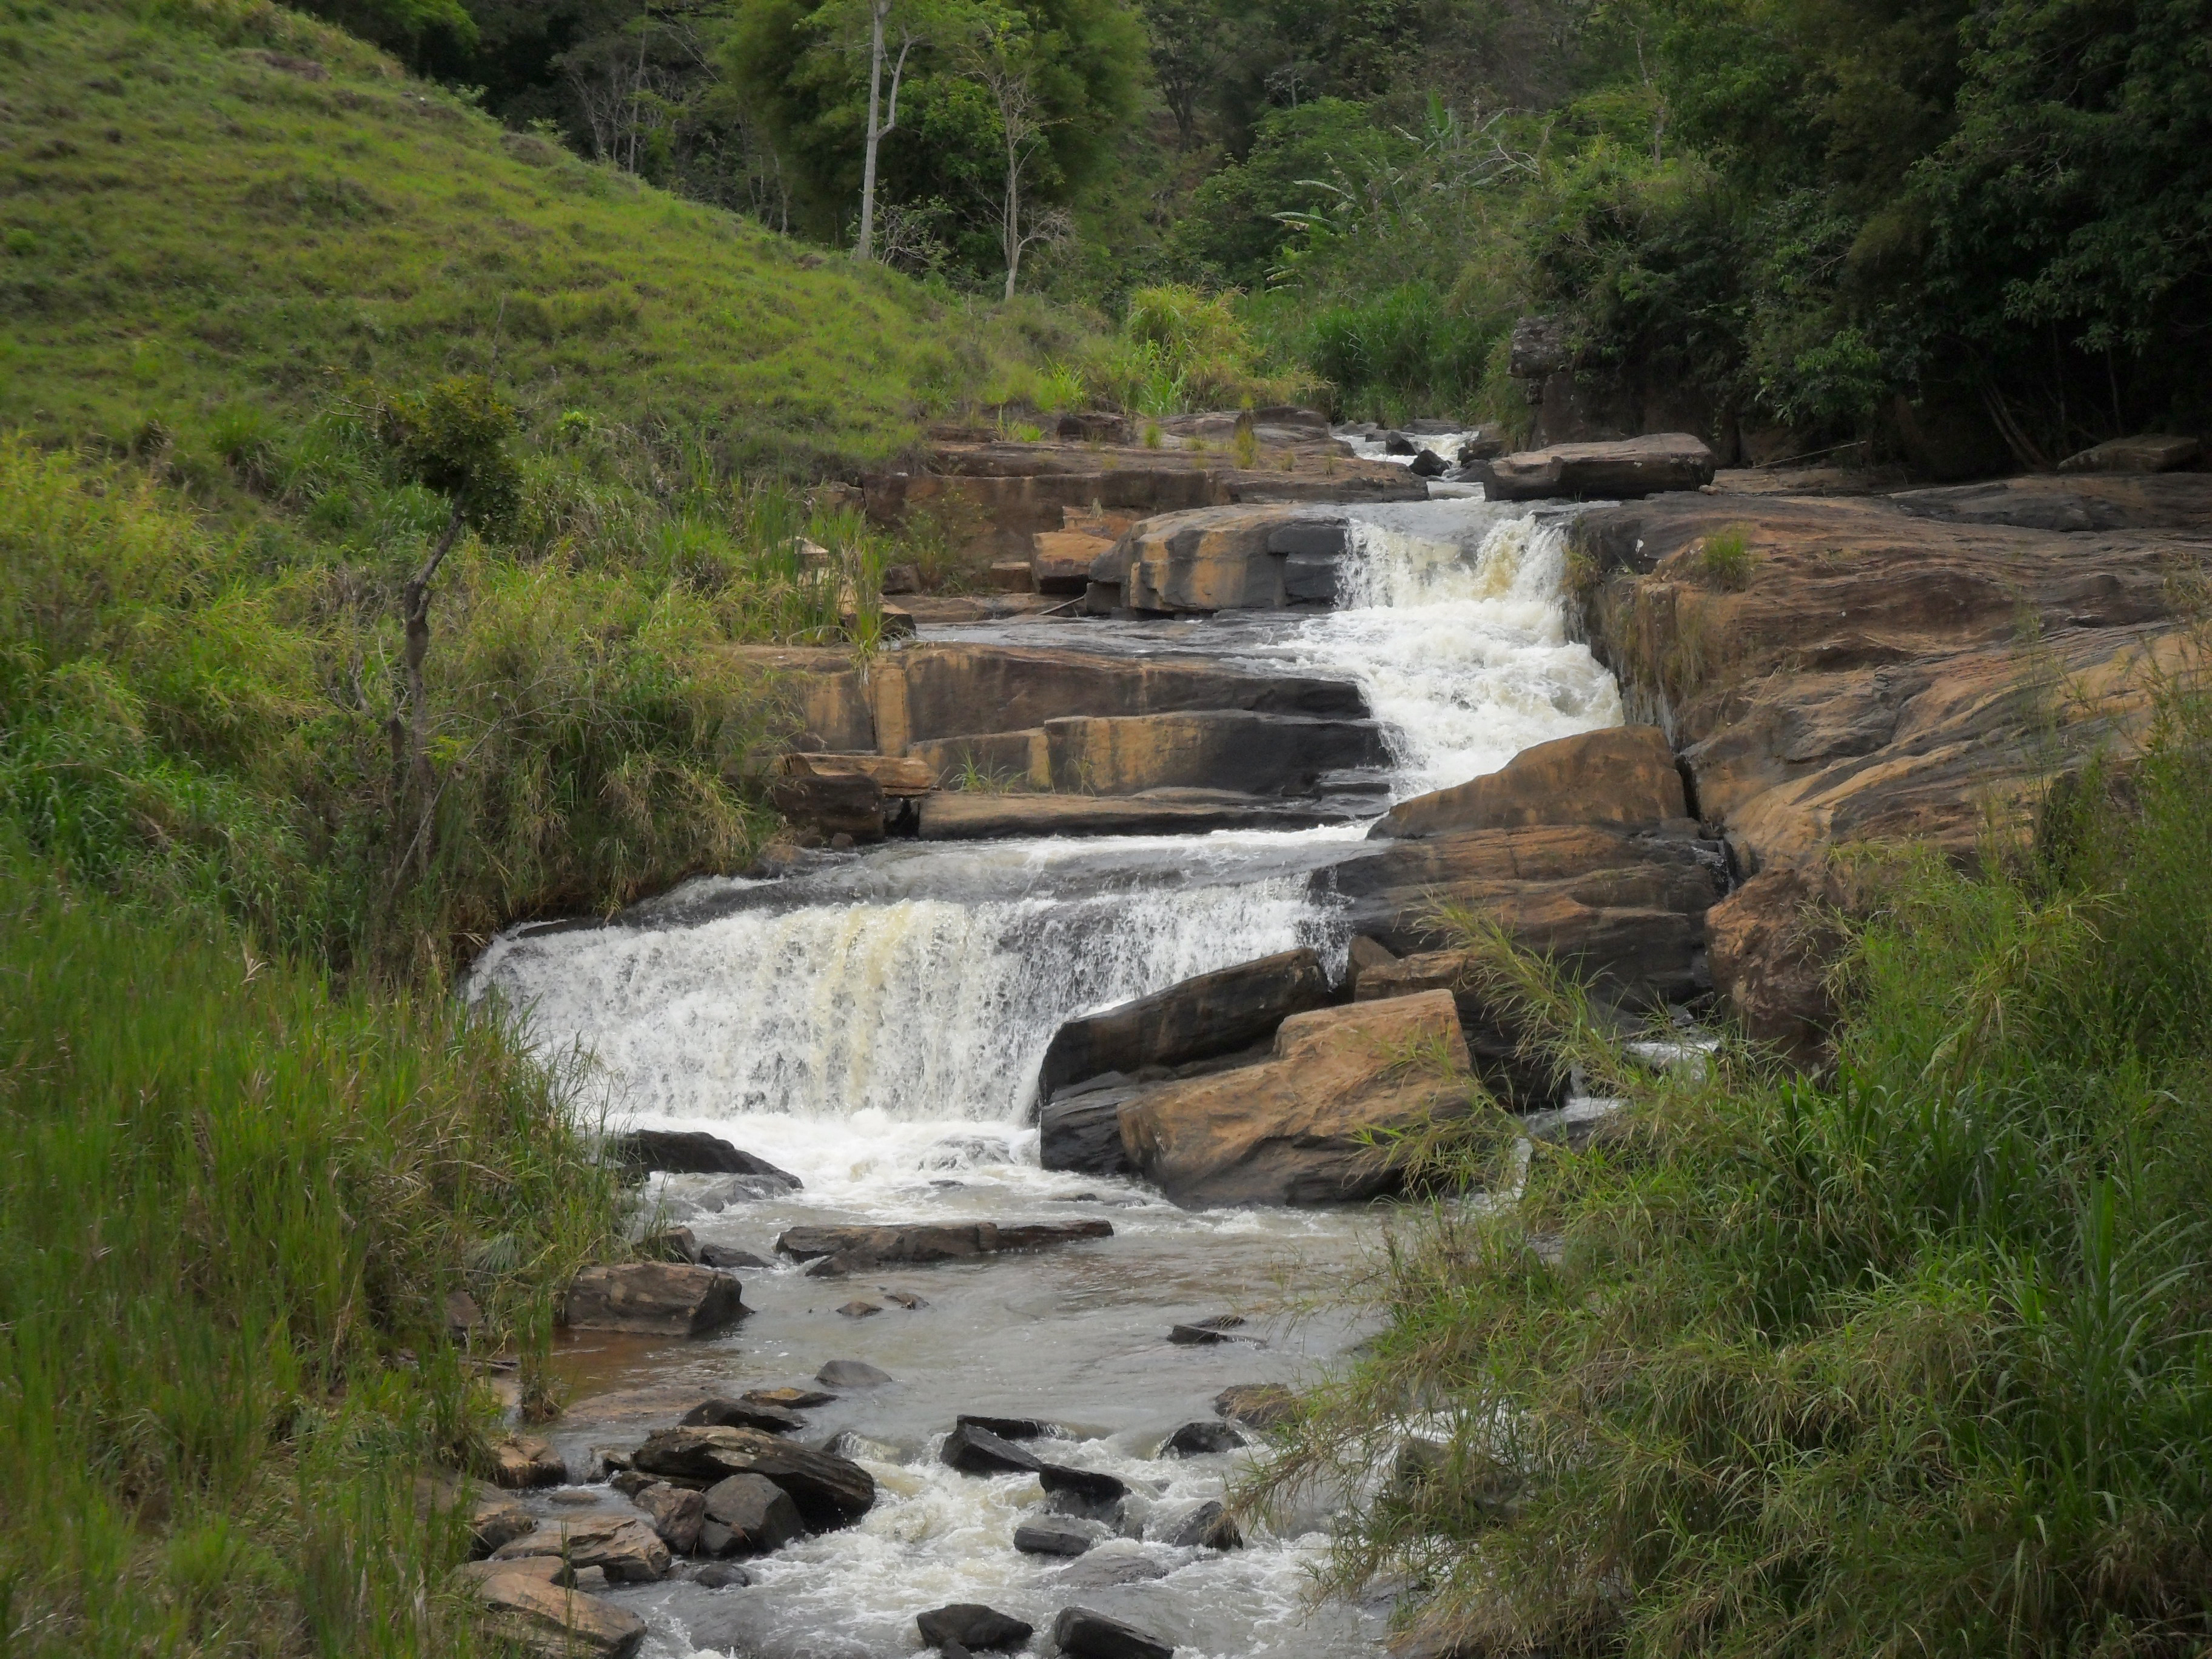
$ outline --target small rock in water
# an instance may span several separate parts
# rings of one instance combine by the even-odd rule
[[[1175,1547],[1202,1547],[1220,1550],[1242,1548],[1243,1542],[1240,1529],[1219,1500],[1208,1500],[1171,1517],[1160,1531],[1161,1540]]]
[[[687,1555],[696,1553],[706,1516],[705,1499],[702,1492],[659,1481],[636,1492],[632,1501],[649,1516],[655,1530],[674,1554]]]
[[[701,1249],[695,1235],[689,1227],[678,1226],[665,1229],[645,1236],[638,1241],[640,1256],[647,1260],[680,1262],[696,1265],[702,1261]]]
[[[659,1476],[633,1469],[625,1469],[611,1476],[608,1484],[616,1491],[634,1499],[639,1492],[653,1486],[663,1483]]]
[[[940,1450],[940,1462],[967,1474],[990,1475],[1008,1473],[1038,1473],[1044,1467],[1034,1455],[994,1432],[963,1419],[946,1438]]]
[[[1079,1523],[1057,1518],[1048,1518],[1018,1524],[1012,1537],[1015,1550],[1030,1554],[1071,1556],[1083,1555],[1098,1540],[1096,1534]]]
[[[1061,1653],[1073,1659],[1173,1659],[1174,1648],[1132,1626],[1088,1609],[1073,1607],[1061,1610],[1054,1626],[1054,1638]]]
[[[692,1582],[709,1589],[748,1586],[752,1583],[750,1575],[739,1567],[716,1564],[702,1567],[694,1574]]]
[[[1045,1491],[1069,1513],[1109,1522],[1116,1516],[1128,1490],[1125,1483],[1112,1475],[1096,1471],[1040,1462],[1036,1467]]]
[[[879,1314],[884,1310],[880,1305],[856,1299],[840,1306],[836,1310],[842,1316],[858,1319]]]
[[[586,1489],[575,1487],[568,1487],[550,1493],[550,1501],[558,1504],[579,1506],[591,1505],[598,1501],[597,1494]]]
[[[775,1433],[788,1432],[804,1426],[804,1421],[794,1411],[783,1407],[716,1397],[700,1402],[678,1420],[684,1425],[705,1425],[751,1428]]]
[[[919,1310],[930,1305],[926,1300],[912,1293],[893,1291],[886,1291],[882,1292],[889,1301],[907,1310]]]
[[[1168,1562],[1148,1552],[1120,1544],[1097,1548],[1076,1563],[1054,1574],[1050,1582],[1054,1588],[1067,1589],[1101,1589],[1156,1580],[1166,1577],[1170,1569]]]
[[[1170,1343],[1185,1346],[1205,1346],[1235,1341],[1247,1341],[1263,1346],[1257,1338],[1232,1334],[1247,1322],[1242,1316],[1224,1315],[1172,1326],[1167,1337]]]
[[[781,1388],[748,1390],[739,1397],[747,1404],[777,1407],[793,1410],[805,1410],[833,1403],[837,1396],[818,1390],[786,1387]]]
[[[1286,1420],[1297,1409],[1296,1397],[1288,1387],[1277,1383],[1256,1383],[1233,1386],[1222,1391],[1215,1399],[1215,1407],[1218,1414],[1231,1423],[1264,1431]]]
[[[899,1446],[866,1436],[856,1431],[848,1430],[836,1433],[823,1448],[833,1455],[850,1460],[866,1459],[888,1464],[903,1463],[906,1456],[904,1449]]]
[[[828,1362],[817,1372],[816,1380],[826,1388],[866,1388],[889,1384],[895,1380],[890,1375],[865,1362],[841,1359]]]
[[[1453,469],[1431,448],[1424,447],[1410,464],[1409,470],[1414,476],[1425,478],[1438,477]]]
[[[568,1478],[565,1462],[545,1439],[536,1436],[517,1434],[510,1436],[491,1448],[494,1483],[507,1489],[526,1489],[563,1484]]]
[[[773,1269],[775,1264],[751,1252],[723,1244],[708,1243],[700,1246],[699,1259],[703,1265],[726,1270],[739,1269],[761,1270]]]
[[[1033,1626],[981,1604],[959,1603],[921,1613],[915,1622],[924,1646],[944,1649],[957,1646],[974,1651],[1019,1649],[1033,1633]]]
[[[1181,1425],[1163,1444],[1161,1455],[1184,1457],[1222,1453],[1234,1450],[1247,1443],[1243,1435],[1227,1423],[1195,1421]]]

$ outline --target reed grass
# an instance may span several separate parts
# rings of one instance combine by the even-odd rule
[[[1517,1204],[1438,1201],[1395,1234],[1356,1297],[1379,1301],[1385,1328],[1364,1354],[1316,1395],[1251,1501],[1322,1489],[1347,1503],[1331,1584],[1401,1588],[1407,1620],[1442,1651],[1569,1656],[2183,1656],[2212,1641],[2212,1326],[2204,1193],[2212,1182],[2212,870],[2203,854],[2212,805],[2212,696],[2201,678],[2166,684],[2147,750],[2053,788],[2032,842],[1993,846],[1971,872],[1908,851],[1870,858],[1856,876],[1875,902],[1848,923],[1833,1072],[1809,1078],[1734,1041],[1698,1075],[1641,1066],[1559,973],[1480,929],[1464,933],[1494,997],[1544,1057],[1628,1104],[1583,1151],[1535,1145]],[[1480,1182],[1506,1152],[1492,1114],[1472,1115],[1460,1176]]]

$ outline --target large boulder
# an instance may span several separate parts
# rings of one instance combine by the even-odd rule
[[[730,1174],[744,1177],[749,1188],[757,1186],[761,1196],[802,1189],[800,1179],[714,1135],[704,1132],[635,1129],[609,1136],[604,1146],[609,1160],[641,1172]]]
[[[1063,1609],[1054,1621],[1054,1639],[1060,1653],[1073,1659],[1173,1659],[1174,1644],[1163,1641],[1133,1626],[1097,1612],[1076,1606]]]
[[[1223,789],[1261,796],[1310,795],[1319,792],[1328,774],[1386,766],[1390,760],[1381,726],[1373,720],[1260,714],[1237,710],[1200,710],[1135,716],[1066,718],[1045,723],[1048,775],[1054,792],[1113,797],[1169,787]]]
[[[632,1502],[648,1516],[654,1529],[674,1555],[690,1555],[697,1550],[706,1512],[704,1495],[697,1490],[657,1482],[637,1490],[632,1496]]]
[[[1170,1066],[1241,1051],[1268,1038],[1286,1017],[1328,1003],[1331,991],[1320,957],[1310,949],[1297,949],[1194,977],[1155,994],[1065,1023],[1055,1034],[1039,1067],[1039,1098],[1048,1102],[1072,1083],[1109,1073],[1136,1073],[1147,1066]]]
[[[633,1466],[641,1472],[689,1480],[715,1483],[740,1474],[760,1474],[787,1492],[808,1525],[825,1531],[855,1522],[873,1505],[876,1485],[867,1471],[848,1460],[752,1430],[720,1427],[679,1427],[651,1433],[633,1455]]]
[[[1147,1088],[1121,1108],[1122,1133],[1130,1156],[1147,1178],[1184,1206],[1264,1204],[1309,1205],[1361,1200],[1394,1190],[1401,1176],[1387,1153],[1363,1141],[1364,1130],[1402,1128],[1465,1107],[1470,1060],[1450,994],[1435,993],[1295,1014],[1282,1022],[1268,1060],[1209,1076]]]
[[[720,1556],[773,1553],[805,1534],[805,1526],[799,1509],[785,1489],[762,1474],[743,1473],[728,1476],[708,1488],[703,1495],[704,1526],[701,1540],[709,1553]]]
[[[1835,1014],[1827,980],[1843,939],[1826,908],[1825,884],[1795,866],[1778,866],[1756,874],[1706,914],[1714,984],[1749,1037],[1777,1048],[1801,1066],[1816,1066],[1825,1059],[1826,1038]]]
[[[1139,1085],[1118,1073],[1109,1073],[1115,1083],[1097,1087],[1096,1079],[1056,1095],[1038,1108],[1040,1164],[1044,1169],[1109,1176],[1135,1174],[1121,1139],[1120,1106],[1136,1092]]]
[[[1145,612],[1207,612],[1229,609],[1279,609],[1299,603],[1326,606],[1335,596],[1334,568],[1347,547],[1346,518],[1341,512],[1291,507],[1231,506],[1169,514],[1143,520],[1123,537],[1110,554],[1092,567],[1093,581],[1119,580],[1121,605]]]
[[[545,1659],[631,1659],[642,1644],[648,1628],[642,1618],[605,1599],[556,1585],[527,1572],[519,1571],[489,1577],[475,1587],[475,1598],[493,1635]]]
[[[1585,732],[1540,744],[1520,751],[1500,770],[1455,787],[1401,801],[1370,830],[1370,838],[1390,839],[1457,830],[1489,830],[1540,824],[1603,823],[1630,824],[1683,819],[1689,815],[1682,783],[1666,733],[1656,726],[1632,726]]]
[[[707,1335],[745,1316],[739,1280],[714,1268],[681,1263],[641,1262],[586,1267],[572,1279],[564,1304],[564,1322],[572,1328],[679,1336]]]
[[[926,1611],[917,1616],[917,1630],[924,1646],[949,1650],[956,1646],[971,1651],[1012,1650],[1023,1647],[1033,1633],[1033,1626],[981,1604],[959,1603]]]
[[[1700,440],[1687,433],[1664,433],[1618,441],[1565,444],[1503,456],[1492,462],[1488,495],[1495,501],[1519,501],[1553,498],[1590,499],[1632,499],[1663,492],[1695,490],[1712,482],[1717,463],[1712,451]]]

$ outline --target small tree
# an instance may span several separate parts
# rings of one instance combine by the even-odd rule
[[[1002,185],[994,215],[1000,225],[1002,252],[1006,262],[1005,298],[1011,300],[1016,290],[1022,256],[1030,246],[1058,240],[1068,232],[1069,218],[1060,210],[1030,206],[1024,191],[1046,150],[1048,131],[1055,124],[1040,86],[1040,47],[1019,12],[996,11],[984,15],[969,31],[963,57],[969,74],[986,88],[996,109],[1003,156]]]
[[[899,52],[892,66],[886,112],[880,99],[886,50],[886,27],[897,0],[869,0],[870,38],[870,74],[864,153],[860,222],[854,256],[858,263],[872,259],[878,155],[882,140],[897,128],[899,96],[903,70],[917,39],[910,27],[901,27]]]
[[[446,497],[449,508],[447,523],[423,564],[402,588],[403,682],[398,703],[387,724],[392,748],[395,830],[416,824],[395,862],[396,875],[428,854],[437,784],[429,758],[429,717],[424,670],[430,635],[428,617],[433,580],[465,527],[488,533],[511,520],[520,496],[520,471],[507,447],[516,426],[514,411],[484,378],[457,377],[439,382],[421,392],[392,397],[380,410],[380,431],[405,476]]]

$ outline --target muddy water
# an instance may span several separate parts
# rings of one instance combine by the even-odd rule
[[[1328,1515],[1284,1515],[1230,1553],[1171,1548],[1160,1540],[1190,1504],[1220,1495],[1243,1453],[1164,1459],[1159,1443],[1231,1383],[1299,1380],[1359,1338],[1342,1308],[1313,1310],[1371,1250],[1386,1212],[1179,1211],[1138,1184],[1042,1171],[1027,1119],[1038,1059],[1060,1022],[1209,969],[1304,944],[1341,962],[1343,922],[1307,878],[1359,843],[1353,830],[890,848],[821,860],[778,882],[697,882],[607,927],[526,931],[495,943],[473,981],[527,1008],[538,1042],[592,1054],[611,1120],[709,1129],[802,1177],[804,1191],[774,1201],[735,1200],[711,1177],[674,1177],[651,1190],[661,1215],[771,1260],[775,1236],[799,1223],[1109,1220],[1114,1236],[1050,1252],[824,1281],[786,1267],[743,1273],[750,1317],[720,1339],[676,1345],[577,1336],[562,1352],[574,1400],[555,1435],[580,1474],[594,1446],[629,1447],[708,1392],[806,1382],[827,1359],[866,1359],[895,1378],[813,1413],[811,1441],[839,1436],[880,1482],[881,1499],[863,1522],[747,1565],[751,1584],[711,1589],[679,1577],[617,1593],[650,1620],[654,1659],[716,1652],[823,1659],[915,1651],[915,1613],[953,1601],[982,1601],[1046,1628],[1072,1602],[1127,1619],[1194,1656],[1331,1656],[1378,1650],[1387,1608],[1316,1601],[1310,1574],[1327,1547]],[[1525,510],[1455,501],[1370,511],[1339,611],[1322,616],[1165,623],[1004,626],[956,632],[1082,651],[1206,651],[1262,666],[1356,678],[1391,730],[1395,762],[1376,798],[1395,798],[1490,771],[1529,744],[1619,721],[1613,681],[1565,636],[1559,597],[1564,551],[1555,524]],[[1034,1478],[963,1476],[934,1456],[959,1412],[1042,1417],[1064,1426],[1054,1460],[1112,1471],[1133,1488],[1122,1532],[1073,1564],[1014,1552],[1012,1530],[1043,1498]],[[1230,1311],[1249,1316],[1237,1341],[1197,1348],[1169,1344],[1170,1325]],[[596,1486],[569,1496],[628,1507]]]

